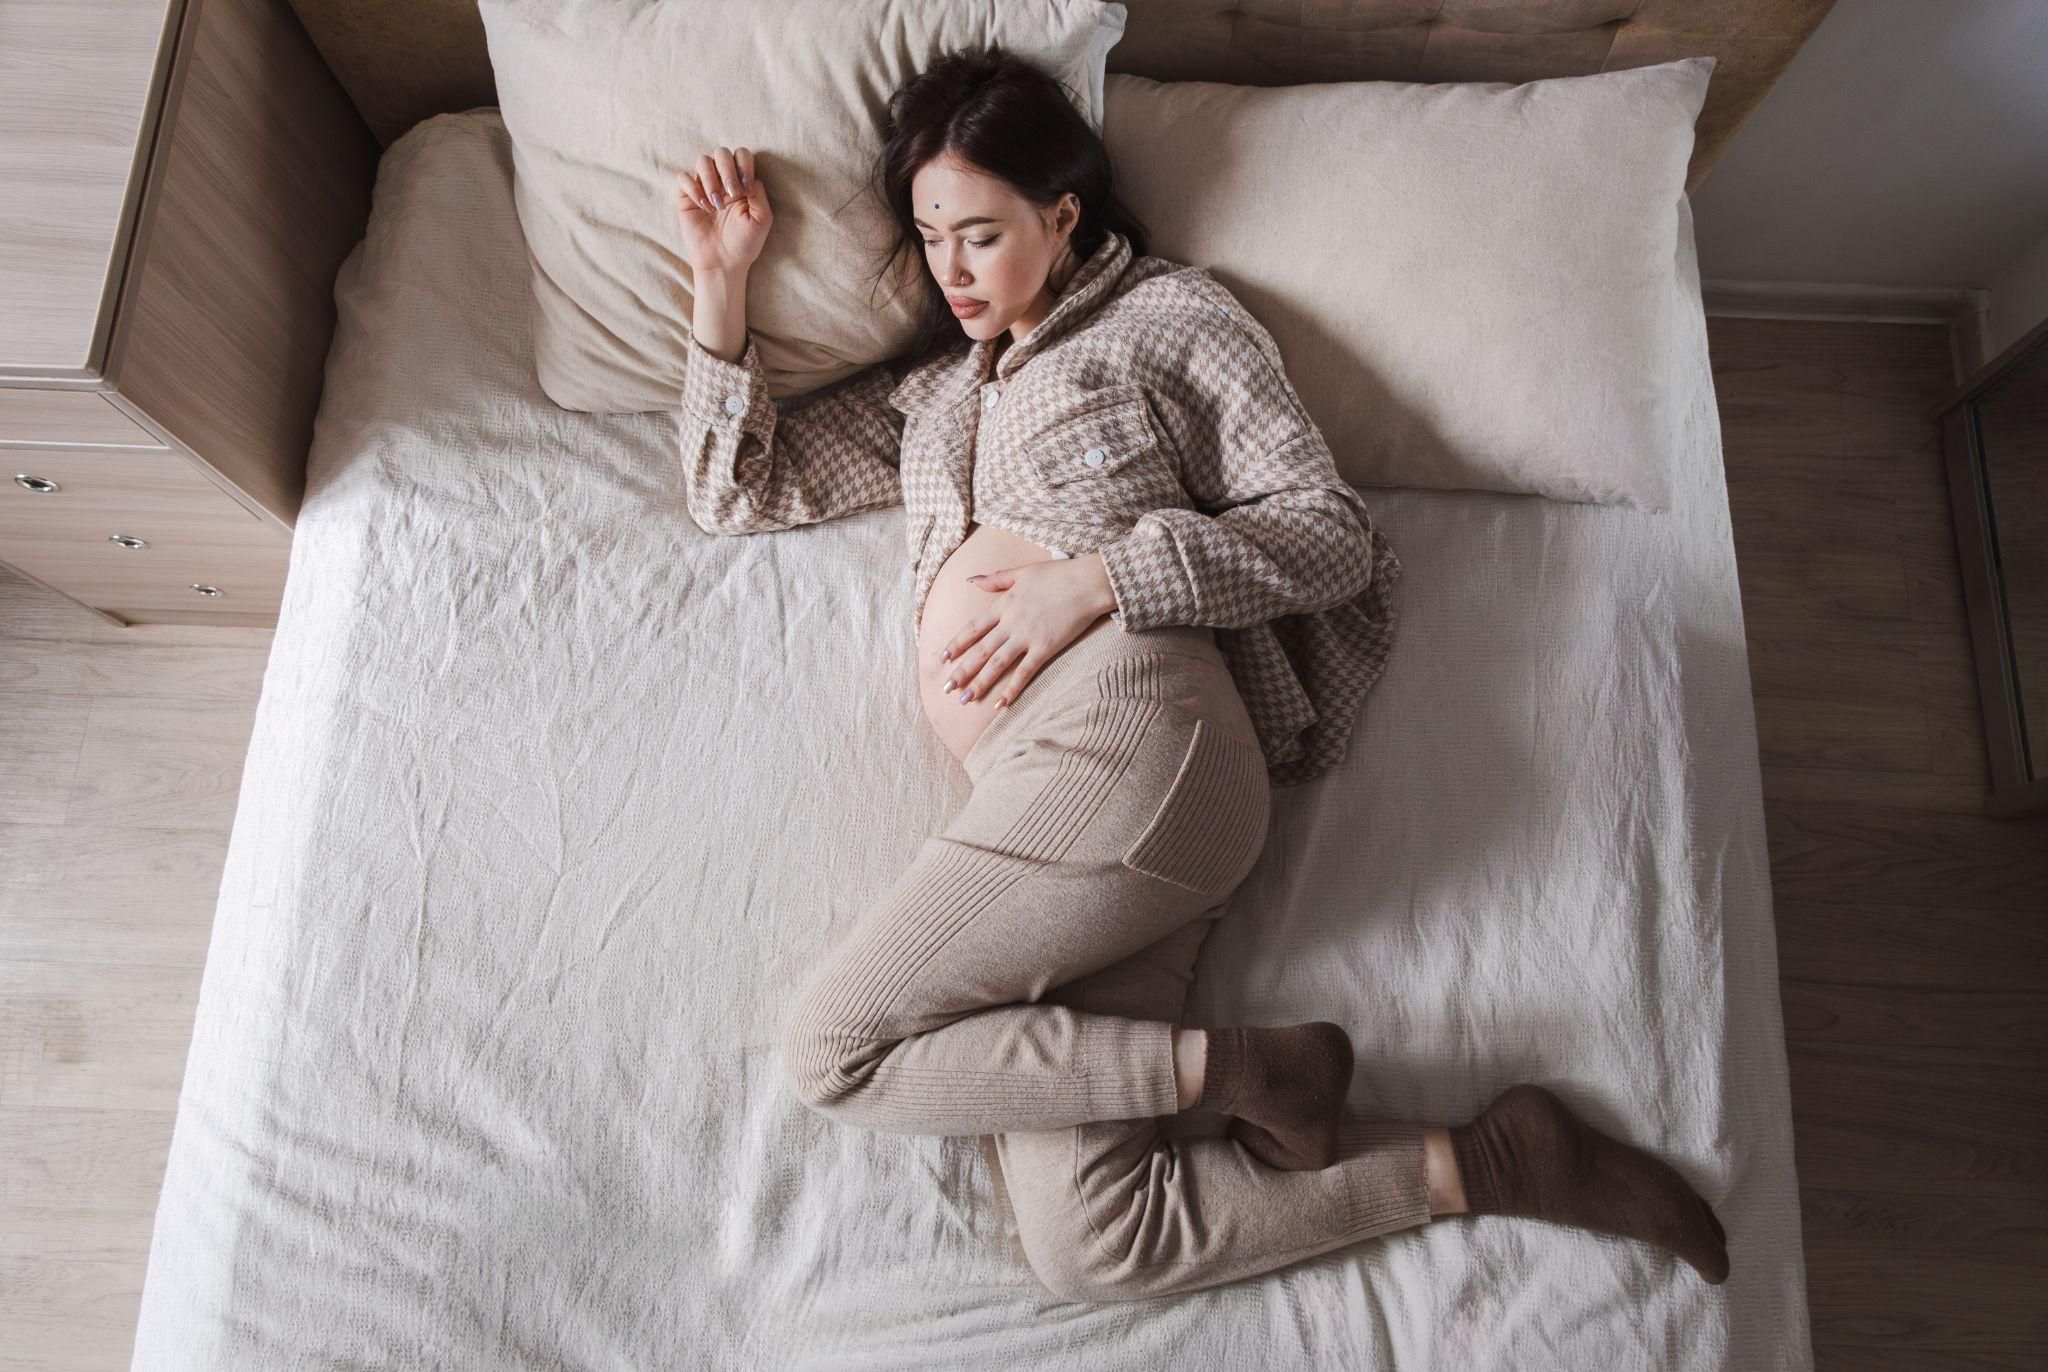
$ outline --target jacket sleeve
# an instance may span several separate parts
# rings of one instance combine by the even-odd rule
[[[780,412],[770,398],[754,338],[750,330],[740,360],[731,363],[708,352],[694,336],[689,337],[680,408],[676,413],[688,512],[707,532],[729,534],[775,531],[901,503],[900,451],[905,417],[886,402],[899,379],[891,367],[879,363],[821,390],[790,401]]]
[[[1354,599],[1368,587],[1380,560],[1372,517],[1361,495],[1339,475],[1330,449],[1285,375],[1276,343],[1241,306],[1213,328],[1199,330],[1178,355],[1173,399],[1183,483],[1197,508],[1166,508],[1143,515],[1127,534],[1100,549],[1116,605],[1114,616],[1128,632],[1166,625],[1254,626],[1282,616],[1314,612]]]

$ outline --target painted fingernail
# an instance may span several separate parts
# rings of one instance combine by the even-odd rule
[[[968,703],[971,699],[972,694],[971,690],[963,690],[959,697],[959,703]]]
[[[950,661],[950,648],[941,650],[940,659],[942,661]]]
[[[956,683],[954,678],[948,677],[943,684],[942,689],[949,692],[956,689]]]
[[[711,197],[714,207],[722,208],[723,203],[722,194],[715,190],[711,192]]]

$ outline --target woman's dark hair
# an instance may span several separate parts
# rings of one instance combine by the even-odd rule
[[[917,171],[946,152],[1005,182],[1042,210],[1070,191],[1078,198],[1081,213],[1070,242],[1076,264],[1088,260],[1112,229],[1130,238],[1133,257],[1146,255],[1145,229],[1113,193],[1111,163],[1106,147],[1065,87],[1044,70],[997,45],[965,47],[939,56],[890,96],[882,121],[882,144],[867,186],[884,203],[897,229],[871,281],[871,287],[889,276],[905,253],[919,264],[920,297],[915,338],[905,358],[919,361],[964,341],[941,286],[922,263],[923,230],[914,223],[911,184]]]

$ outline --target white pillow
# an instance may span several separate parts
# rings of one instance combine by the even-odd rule
[[[748,317],[774,396],[807,392],[898,353],[909,343],[916,307],[916,273],[902,269],[869,292],[865,282],[894,224],[863,190],[879,143],[879,118],[890,94],[940,53],[969,44],[999,43],[1061,79],[1090,123],[1100,128],[1106,54],[1124,32],[1125,6],[1100,0],[1035,0],[1028,4],[962,4],[954,0],[776,0],[775,4],[664,3],[660,0],[480,0],[503,118],[513,142],[516,205],[533,268],[535,344],[540,385],[558,405],[583,411],[645,411],[678,405],[692,309],[690,272],[678,246],[674,188],[679,173],[719,145],[750,147],[769,186],[777,222],[749,279]]]
[[[1653,66],[1521,84],[1356,82],[1266,87],[1108,76],[1104,127],[1122,198],[1147,226],[1152,254],[1209,268],[1272,333],[1305,406],[1326,434],[1344,477],[1354,484],[1483,489],[1667,509],[1675,425],[1665,379],[1673,325],[1679,203],[1713,57],[1695,57]]]

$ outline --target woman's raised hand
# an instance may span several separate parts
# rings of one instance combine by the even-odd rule
[[[694,167],[679,176],[677,200],[683,250],[693,272],[728,271],[747,267],[759,256],[772,223],[772,212],[764,185],[756,173],[754,153],[749,149],[721,147],[698,158]]]

